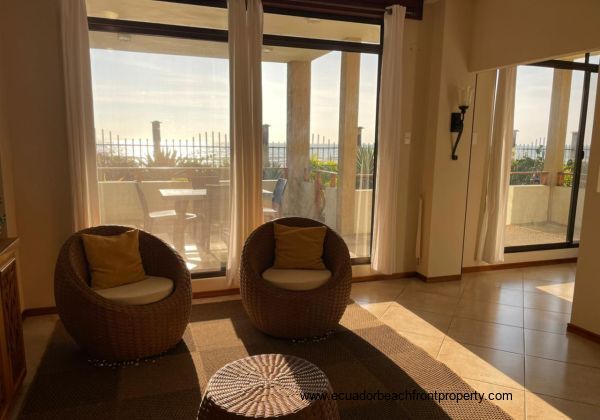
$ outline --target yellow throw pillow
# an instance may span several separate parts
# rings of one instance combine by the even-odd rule
[[[106,236],[86,234],[82,234],[83,243],[91,274],[91,285],[93,289],[105,289],[140,281],[145,278],[145,274],[139,249],[139,245],[138,230],[131,230],[119,235]]]
[[[326,269],[322,259],[324,241],[327,228],[323,226],[319,227],[293,227],[280,224],[274,222],[274,231],[276,244],[275,249],[275,257],[274,268],[283,269],[307,269],[322,270]]]

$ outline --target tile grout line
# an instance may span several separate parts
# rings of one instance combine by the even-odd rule
[[[536,392],[525,389],[525,393],[529,393],[538,396],[544,396],[572,403],[581,404],[591,407],[598,408],[600,408],[600,404],[596,404],[584,401],[569,399],[566,398],[548,394],[540,392]]]
[[[443,345],[446,340],[446,338],[450,338],[454,341],[448,334],[454,322],[455,317],[458,310],[458,307],[462,299],[467,285],[465,284],[463,288],[461,290],[459,294],[455,308],[451,317],[451,319],[447,330],[444,334],[444,337],[438,351],[438,357],[436,357],[436,360],[439,356],[439,354]]]
[[[454,311],[451,317],[449,325],[447,329],[444,333],[444,335],[437,352],[436,356],[436,360],[440,361],[439,360],[439,356],[441,352],[441,350],[445,342],[448,337],[448,333],[452,325],[454,319],[454,315],[456,312],[458,308],[458,306],[462,298],[462,296],[464,292],[464,287],[460,292],[458,297]],[[445,363],[441,362],[442,363],[447,366]]]

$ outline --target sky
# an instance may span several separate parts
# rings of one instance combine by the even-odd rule
[[[226,59],[196,57],[99,49],[91,50],[96,130],[99,136],[103,128],[106,136],[110,130],[114,137],[151,139],[151,121],[162,121],[162,134],[164,139],[197,139],[199,134],[212,131],[226,133],[229,129],[229,96],[228,63]],[[519,130],[517,140],[518,144],[533,144],[538,139],[547,137],[553,70],[548,68],[520,66],[518,70],[514,128]],[[340,79],[341,53],[334,50],[312,61],[310,133],[337,143],[339,127]],[[286,140],[287,101],[287,67],[285,63],[263,62],[263,124],[270,124],[270,142],[282,144]],[[359,126],[364,127],[363,143],[374,142],[378,59],[376,55],[362,53],[359,96]],[[570,142],[571,132],[578,130],[583,80],[583,73],[576,70],[573,74],[566,143]],[[584,143],[590,144],[594,97],[597,79],[596,73],[592,78],[588,125]]]
[[[532,144],[538,139],[547,137],[550,114],[551,97],[553,78],[553,69],[549,68],[526,66],[519,66],[517,73],[517,82],[515,102],[515,111],[514,128],[518,130],[517,144]],[[570,145],[571,133],[578,130],[582,98],[583,80],[583,71],[574,71],[572,75],[570,100],[569,101],[569,110],[565,143]],[[593,120],[597,75],[596,73],[591,80],[586,133],[584,142],[589,145],[591,141],[591,126]]]
[[[99,137],[103,128],[107,137],[109,131],[123,138],[151,139],[151,121],[160,120],[163,139],[185,139],[198,138],[198,133],[215,131],[225,133],[229,131],[229,96],[228,61],[224,59],[145,53],[100,49],[91,49],[96,132]],[[339,127],[340,77],[341,53],[334,51],[321,56],[312,62],[310,132],[337,143]],[[287,100],[287,65],[283,63],[263,62],[263,124],[270,124],[270,141],[284,143],[286,138]],[[378,57],[371,54],[362,54],[359,96],[359,125],[364,127],[363,141],[371,144],[374,140]]]

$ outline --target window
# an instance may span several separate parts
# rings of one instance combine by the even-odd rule
[[[228,206],[229,152],[228,138],[229,124],[229,94],[227,44],[193,40],[185,40],[125,33],[95,32],[90,33],[101,223],[133,226],[150,231],[175,246],[185,258],[191,271],[220,271],[227,258]],[[188,189],[205,189],[208,193],[202,197],[186,196],[181,194]]]
[[[193,5],[133,0],[118,3],[107,0],[88,0],[98,166],[101,222],[139,227],[151,231],[179,250],[196,277],[223,273],[228,254],[230,188],[229,99],[227,24],[227,9]],[[302,216],[320,220],[338,231],[346,241],[355,261],[368,260],[370,254],[376,135],[380,25],[280,15],[266,13],[263,58],[263,204],[265,220],[283,216]]]
[[[518,66],[515,106],[514,137],[505,238],[506,252],[576,246],[579,239],[593,119],[598,66],[591,64],[589,55],[573,61],[551,61],[531,66]]]
[[[268,150],[264,155],[264,188],[275,192],[265,197],[266,219],[279,216],[297,216],[313,218],[322,221],[340,233],[347,243],[353,258],[366,258],[370,257],[371,231],[371,213],[373,201],[373,174],[375,159],[375,139],[378,68],[378,54],[373,54],[326,49],[286,48],[282,51],[277,47],[265,46],[263,57],[263,115],[265,140]],[[276,187],[278,180],[285,188],[282,193]],[[312,41],[306,38],[303,42],[308,47]],[[286,55],[292,59],[274,59]]]

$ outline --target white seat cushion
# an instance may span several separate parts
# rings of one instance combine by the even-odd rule
[[[316,289],[326,283],[331,277],[331,272],[328,270],[314,270],[292,269],[281,269],[269,268],[262,273],[262,278],[277,287],[289,290],[294,290],[299,291]]]
[[[94,291],[105,298],[118,303],[129,305],[142,305],[157,302],[167,297],[172,293],[174,286],[173,281],[167,278],[161,277],[148,276],[144,280],[112,288],[100,289]]]

